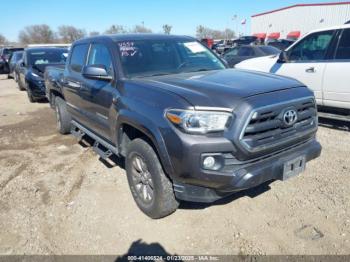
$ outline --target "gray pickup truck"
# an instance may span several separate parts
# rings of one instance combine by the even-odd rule
[[[125,167],[130,188],[137,205],[144,213],[153,218],[161,218],[175,211],[181,201],[212,202],[238,191],[258,186],[266,181],[284,180],[297,175],[304,170],[306,162],[320,156],[321,147],[316,138],[318,120],[314,95],[307,87],[293,79],[269,74],[230,69],[214,53],[191,37],[145,34],[126,34],[88,38],[77,41],[72,45],[65,68],[47,67],[45,74],[46,94],[52,107],[56,110],[58,131],[63,134],[71,133],[80,139],[87,135],[95,141],[94,149],[104,160],[114,154],[125,159]]]

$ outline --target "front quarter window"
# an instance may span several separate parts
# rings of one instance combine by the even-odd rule
[[[319,32],[311,34],[303,39],[288,51],[288,56],[290,61],[311,61],[324,60],[326,57],[327,51],[332,39],[334,33],[333,29],[328,31]]]

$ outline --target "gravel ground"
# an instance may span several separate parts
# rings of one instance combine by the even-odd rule
[[[309,163],[305,172],[301,175],[285,182],[279,181],[240,193],[212,205],[184,203],[177,212],[161,220],[151,220],[139,211],[130,194],[124,170],[118,166],[99,160],[90,147],[78,143],[71,135],[63,136],[56,133],[54,113],[46,103],[29,103],[25,92],[19,91],[14,81],[3,78],[0,82],[0,254],[124,254],[128,251],[139,252],[159,252],[171,254],[350,254],[350,133],[344,123],[323,121],[318,133],[318,138],[323,147],[322,157]]]

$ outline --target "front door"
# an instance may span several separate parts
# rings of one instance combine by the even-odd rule
[[[329,50],[335,30],[329,30],[327,31],[317,32],[309,35],[292,47],[287,51],[288,63],[279,63],[274,66],[273,73],[294,78],[298,80],[314,91],[315,96],[319,105],[322,105],[323,97],[322,87],[323,83],[323,78],[328,60]]]
[[[84,112],[90,120],[90,128],[97,133],[103,136],[106,140],[113,141],[111,130],[110,127],[116,119],[115,111],[113,105],[113,100],[120,96],[115,85],[115,80],[108,80],[90,79],[85,77],[80,92],[80,96],[82,100],[82,108]],[[87,61],[87,65],[93,65],[104,66],[109,74],[115,79],[115,75],[113,66],[111,53],[107,46],[101,43],[93,43],[90,48],[89,55]]]

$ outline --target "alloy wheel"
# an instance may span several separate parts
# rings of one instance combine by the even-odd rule
[[[141,156],[137,155],[135,155],[132,160],[132,180],[134,184],[136,191],[136,192],[140,198],[143,202],[148,204],[152,202],[154,197],[154,187],[151,175],[146,164],[144,160]]]

